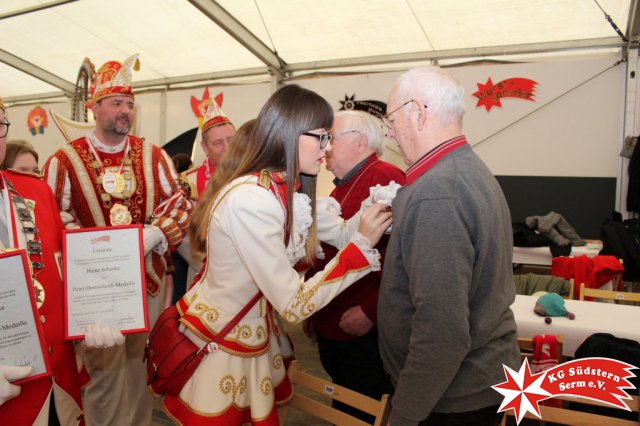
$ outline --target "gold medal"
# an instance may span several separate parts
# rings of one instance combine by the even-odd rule
[[[116,185],[114,193],[120,194],[121,193],[125,190],[125,179],[122,174],[116,172],[112,174],[114,174],[116,179]]]
[[[116,226],[128,225],[132,223],[132,218],[131,214],[126,206],[117,202],[110,210],[110,221],[111,225]]]
[[[39,309],[43,306],[45,299],[45,292],[44,288],[40,282],[35,279],[33,279],[33,288],[37,306],[38,310]]]
[[[106,193],[111,194],[115,193],[117,188],[117,183],[118,185],[116,173],[112,172],[105,172],[102,178],[102,186]]]

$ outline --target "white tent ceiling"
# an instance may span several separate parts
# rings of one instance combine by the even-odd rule
[[[266,81],[272,75],[281,80],[320,70],[363,70],[381,64],[456,58],[493,58],[511,54],[563,51],[574,49],[638,48],[638,0],[340,0],[1,0],[0,5],[0,95],[8,102],[31,101],[67,95],[73,90],[80,65],[86,56],[97,66],[109,60],[121,60],[139,51],[142,67],[133,77],[136,87],[172,87],[248,77]],[[631,41],[626,44],[605,19],[605,12]]]

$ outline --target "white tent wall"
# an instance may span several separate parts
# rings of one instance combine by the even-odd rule
[[[588,59],[533,63],[472,65],[449,68],[465,88],[467,110],[464,122],[464,130],[475,150],[496,176],[585,177],[617,179],[619,190],[614,204],[605,208],[623,210],[625,165],[619,157],[623,136],[622,126],[625,118],[625,64],[613,66],[620,57],[616,53]],[[172,91],[144,93],[135,98],[141,109],[140,135],[160,146],[199,123],[191,108],[190,97],[202,98],[204,87]],[[346,96],[355,96],[355,100],[375,100],[386,102],[389,90],[401,72],[382,73],[303,79],[292,82],[318,92],[338,111]],[[223,109],[237,126],[256,116],[271,92],[271,84],[208,86],[211,97],[224,93]],[[501,107],[494,106],[490,111],[477,105],[477,98],[472,95],[490,77],[495,85],[502,80],[516,77],[527,78],[537,82],[534,101],[503,97]],[[27,127],[26,118],[32,106],[13,106],[8,113],[12,124],[10,138],[26,140],[34,144],[41,156],[41,164],[62,144],[62,138],[51,121],[45,134],[32,136]],[[332,175],[324,170],[319,179],[319,194],[326,195],[332,190]],[[405,168],[393,143],[389,141],[385,159]],[[42,105],[68,117],[70,106],[66,103]],[[200,164],[204,156],[198,145],[193,162]],[[638,95],[633,93],[636,104]]]

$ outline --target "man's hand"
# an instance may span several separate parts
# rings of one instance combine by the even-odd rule
[[[0,363],[0,405],[4,404],[7,401],[19,395],[21,391],[21,387],[10,383],[10,380],[18,380],[29,376],[33,371],[33,367],[29,366],[15,366],[1,365]]]
[[[344,312],[340,320],[339,325],[342,330],[347,333],[358,336],[362,336],[369,332],[373,328],[374,324],[366,315],[363,311],[360,305],[357,305]]]
[[[85,340],[81,343],[88,349],[103,349],[112,347],[117,345],[121,345],[125,342],[125,338],[117,328],[102,324],[89,324],[85,331]]]

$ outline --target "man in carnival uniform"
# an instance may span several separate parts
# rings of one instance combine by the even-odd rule
[[[72,142],[56,152],[45,165],[45,176],[54,193],[62,219],[67,227],[117,226],[131,224],[145,224],[143,233],[149,321],[152,327],[163,306],[165,278],[170,257],[167,249],[178,245],[186,232],[190,219],[191,203],[184,194],[169,156],[157,146],[128,134],[134,118],[134,97],[131,85],[131,68],[139,63],[135,54],[122,64],[115,61],[106,62],[97,72],[91,98],[86,105],[93,110],[96,126],[83,137]],[[125,346],[84,351],[84,357],[91,379],[84,396],[87,423],[111,425],[146,425],[151,423],[152,399],[146,387],[146,375],[142,360],[147,333],[127,335]]]
[[[43,425],[52,424],[75,425],[83,423],[80,393],[80,388],[83,381],[78,371],[73,343],[64,340],[63,324],[63,299],[61,273],[56,263],[62,249],[61,239],[63,226],[59,216],[50,214],[56,210],[56,204],[50,189],[40,176],[29,172],[8,170],[0,172],[0,252],[12,251],[19,248],[27,250],[37,306],[52,375],[34,380],[18,386],[8,382],[28,377],[33,368],[0,365],[0,424],[29,425]],[[117,330],[104,326],[91,325],[87,329],[83,345],[90,347],[122,344],[122,336]],[[10,124],[5,115],[5,107],[0,98],[0,162],[4,159],[7,133]]]
[[[203,122],[201,146],[207,156],[203,163],[200,167],[193,168],[183,173],[190,183],[194,184],[197,190],[197,194],[191,194],[193,200],[197,200],[206,188],[221,159],[227,148],[230,140],[235,136],[235,128],[227,116],[218,105],[214,99],[207,109]]]

